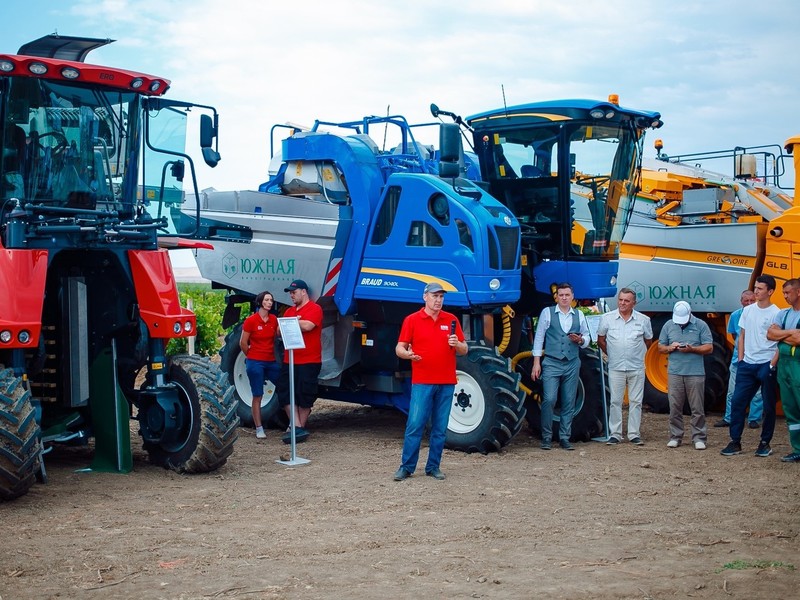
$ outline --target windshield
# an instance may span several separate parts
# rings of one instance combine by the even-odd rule
[[[639,183],[641,156],[643,137],[638,136],[634,130],[621,127],[582,126],[572,133],[570,140],[571,188],[574,222],[572,232],[572,248],[579,254],[617,258],[619,254],[619,246],[628,224]]]
[[[136,185],[135,177],[129,178],[127,173],[136,174],[136,158],[139,96],[133,92],[108,91],[32,78],[3,78],[0,112],[2,116],[2,152],[0,166],[2,177],[2,199],[18,198],[21,202],[80,208],[114,209],[124,214],[132,214]]]
[[[167,217],[169,222],[168,229],[169,233],[175,234],[177,229],[173,219],[180,219],[180,206],[183,201],[183,179],[185,162],[180,157],[185,153],[187,124],[187,112],[172,108],[166,108],[148,112],[146,125],[149,144],[145,144],[143,171],[143,203],[148,213],[154,218]]]
[[[536,255],[535,260],[617,258],[621,239],[627,225],[635,195],[641,152],[641,142],[635,129],[619,125],[582,125],[574,123],[527,127],[495,134],[489,152],[484,155],[490,165],[483,171],[488,178],[492,193],[510,207],[523,225],[523,238]]]

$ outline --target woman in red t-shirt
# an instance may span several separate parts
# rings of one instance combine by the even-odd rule
[[[246,358],[246,371],[250,384],[253,397],[252,404],[252,413],[254,424],[256,428],[256,438],[266,438],[261,420],[261,403],[264,392],[264,384],[267,379],[276,384],[281,369],[275,359],[274,343],[278,325],[277,317],[271,311],[274,301],[273,295],[266,290],[256,297],[255,304],[258,308],[256,312],[244,321],[240,341],[240,347]]]

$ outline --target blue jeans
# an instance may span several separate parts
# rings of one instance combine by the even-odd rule
[[[740,444],[745,422],[745,408],[756,392],[760,388],[763,401],[763,419],[761,435],[761,441],[768,444],[773,437],[776,417],[777,386],[775,374],[770,370],[770,363],[751,364],[744,361],[738,363],[735,389],[731,404],[730,439]]]
[[[738,361],[734,358],[729,367],[729,377],[728,390],[726,398],[726,409],[724,419],[727,423],[731,423],[731,401],[734,393]],[[763,404],[760,389],[750,402],[750,407],[748,417],[748,421],[760,423],[762,418]]]
[[[554,416],[554,409],[557,399],[561,400],[560,412],[559,437],[561,441],[568,441],[571,435],[571,428],[574,412],[581,362],[579,358],[572,360],[560,360],[545,356],[542,360],[542,375],[541,375],[543,394],[541,405],[541,438],[543,442],[552,442],[552,427]]]
[[[420,447],[425,428],[430,419],[431,429],[429,439],[429,451],[425,471],[427,473],[439,468],[444,447],[451,406],[453,402],[455,384],[412,384],[409,410],[404,438],[401,467],[410,473],[415,471],[419,456]]]

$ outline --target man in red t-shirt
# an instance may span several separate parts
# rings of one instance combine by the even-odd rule
[[[431,421],[428,458],[425,469],[426,475],[442,480],[446,477],[439,469],[456,382],[456,355],[466,355],[468,350],[460,323],[455,315],[442,310],[445,291],[439,283],[430,283],[425,286],[423,297],[425,304],[423,308],[404,319],[395,352],[398,357],[412,362],[412,389],[400,467],[394,475],[395,481],[401,481],[411,476],[416,469],[422,437],[427,423]]]
[[[309,435],[305,427],[317,396],[318,388],[318,379],[321,368],[321,337],[323,314],[322,307],[309,298],[308,287],[304,280],[296,279],[284,291],[289,293],[293,305],[284,312],[284,317],[297,317],[303,337],[305,348],[294,350],[295,424],[295,438],[297,442],[305,441]],[[291,420],[289,373],[289,352],[285,351],[277,390],[280,403]],[[288,430],[282,437],[283,443],[290,443],[292,433]]]

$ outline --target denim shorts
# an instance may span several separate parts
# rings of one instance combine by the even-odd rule
[[[267,379],[277,385],[280,369],[279,363],[275,362],[246,359],[246,371],[250,384],[251,390],[253,397],[263,397],[264,391],[264,384]]]

